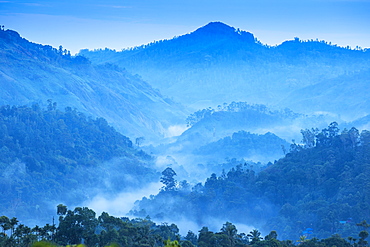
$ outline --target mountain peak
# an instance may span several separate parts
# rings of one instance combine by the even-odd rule
[[[235,33],[236,29],[221,22],[211,22],[206,25],[197,29],[194,33],[204,34],[209,35],[220,35],[231,34]]]
[[[209,36],[217,36],[232,37],[236,37],[240,38],[245,41],[249,42],[254,43],[254,35],[248,32],[239,30],[224,23],[218,21],[216,22],[211,22],[193,32],[193,34]]]

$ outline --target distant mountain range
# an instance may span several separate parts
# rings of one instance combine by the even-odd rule
[[[156,90],[137,76],[132,75],[122,68],[112,64],[94,65],[87,59],[81,56],[72,56],[61,47],[58,49],[48,46],[32,43],[21,37],[17,32],[10,30],[0,30],[0,105],[30,105],[34,103],[40,103],[45,105],[47,100],[51,99],[57,103],[58,108],[71,107],[94,117],[104,117],[108,122],[113,124],[120,132],[133,138],[144,136],[148,140],[157,139],[166,135],[167,128],[173,124],[184,122],[186,112],[182,106],[163,96]]]
[[[370,94],[369,80],[370,58],[370,50],[354,50],[333,45],[324,41],[313,40],[303,41],[296,38],[273,47],[264,45],[255,38],[253,34],[229,26],[220,22],[212,22],[191,33],[168,40],[163,40],[131,49],[116,51],[107,49],[94,51],[82,50],[79,55],[87,57],[95,64],[113,63],[125,68],[131,73],[140,75],[143,79],[159,90],[164,94],[185,105],[198,109],[204,108],[234,101],[243,101],[262,104],[284,108],[287,107],[297,112],[308,114],[316,112],[329,112],[350,119],[354,119],[370,113],[370,106],[366,97]]]
[[[368,169],[365,162],[369,149],[369,133],[355,129],[339,131],[335,122],[330,129],[310,129],[305,128],[325,128],[329,122],[337,121],[348,129],[355,126],[361,129],[370,126],[370,50],[352,50],[321,41],[302,41],[297,38],[274,47],[265,46],[251,34],[218,22],[212,22],[189,34],[118,52],[110,49],[92,51],[82,50],[78,56],[71,56],[66,49],[31,43],[12,30],[0,30],[0,106],[0,134],[0,180],[5,194],[0,199],[5,210],[11,213],[30,209],[26,213],[33,216],[33,210],[45,211],[50,199],[59,200],[67,192],[70,203],[93,196],[102,188],[115,195],[159,178],[159,169],[173,167],[180,178],[196,184],[191,192],[188,182],[179,183],[181,191],[170,191],[167,195],[182,193],[195,195],[190,197],[179,197],[171,203],[165,198],[165,207],[156,200],[164,194],[139,202],[136,213],[146,212],[157,215],[157,205],[163,216],[178,216],[194,207],[199,214],[200,224],[214,208],[221,209],[214,217],[224,217],[226,212],[235,219],[269,219],[261,214],[280,211],[270,226],[290,226],[284,232],[291,235],[296,223],[303,218],[308,227],[311,223],[312,215],[305,215],[306,194],[320,201],[324,194],[334,206],[338,195],[345,191],[344,201],[356,201],[356,207],[363,207],[358,202],[365,201],[356,190],[363,181],[361,174]],[[316,140],[317,147],[307,147],[298,139],[302,128]],[[343,209],[337,209],[338,219],[353,217],[342,203]],[[335,219],[328,219],[323,234],[334,233],[330,225]],[[203,186],[198,182],[215,172],[220,173],[220,178],[213,174]],[[319,215],[328,216],[332,207],[329,203]],[[334,190],[333,174],[339,178],[340,189]],[[299,208],[299,216],[291,221],[289,214]],[[325,190],[311,189],[313,183],[324,186]],[[9,199],[22,199],[22,208]],[[266,200],[271,200],[273,208],[262,206]],[[343,190],[349,182],[353,185],[350,190]],[[224,194],[213,193],[215,188],[222,190]],[[224,183],[219,186],[210,186],[216,181]],[[244,187],[236,188],[233,179]],[[97,190],[85,193],[90,186]],[[39,197],[46,200],[42,204],[38,202]],[[261,172],[267,163],[269,168]],[[241,202],[234,198],[244,198]]]

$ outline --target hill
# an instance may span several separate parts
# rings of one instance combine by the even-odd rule
[[[307,115],[295,113],[289,109],[275,110],[261,104],[250,104],[246,102],[231,102],[233,103],[220,105],[216,108],[208,108],[197,111],[189,115],[186,120],[188,127],[179,137],[172,138],[172,142],[142,147],[147,152],[157,156],[157,162],[162,168],[168,165],[177,170],[178,174],[187,179],[203,181],[208,173],[219,172],[223,169],[227,170],[236,164],[230,160],[252,163],[258,168],[284,156],[289,147],[291,142],[300,141],[301,137],[300,130],[315,125],[323,129],[333,118],[327,115]]]
[[[2,192],[0,199],[0,211],[4,214],[17,217],[24,221],[32,220],[36,222],[50,220],[56,205],[62,202],[71,205],[77,205],[94,197],[99,193],[103,193],[107,196],[114,195],[123,191],[132,191],[141,187],[148,183],[158,181],[158,175],[152,167],[153,163],[153,158],[142,151],[135,149],[130,139],[119,133],[102,118],[93,119],[87,117],[82,113],[70,108],[63,112],[56,109],[56,104],[50,101],[47,109],[43,109],[38,105],[16,107],[4,106],[0,107],[0,188]]]
[[[234,28],[219,22],[212,22],[191,33],[168,40],[163,40],[131,49],[116,51],[107,49],[94,51],[82,50],[79,55],[87,57],[95,64],[102,64],[106,62],[117,64],[125,68],[130,72],[138,74],[155,88],[185,105],[198,109],[219,105],[225,102],[241,101],[293,109],[297,112],[311,114],[317,111],[327,111],[353,119],[362,116],[364,111],[369,112],[368,104],[360,99],[369,95],[369,87],[364,87],[367,81],[362,79],[367,78],[356,75],[370,69],[370,50],[353,50],[348,47],[344,48],[322,41],[315,40],[303,41],[296,38],[277,46],[271,47],[262,44],[251,33]],[[304,91],[296,91],[303,88],[313,86],[320,83],[322,97],[313,98],[312,92],[308,88]],[[336,80],[345,83],[336,85],[335,92],[349,92],[345,95],[332,93],[333,87],[324,85]],[[358,106],[358,110],[349,110],[340,106],[347,100],[350,106],[354,105]],[[325,102],[331,102],[330,106],[326,104],[321,104],[320,100],[324,99],[325,94]],[[296,95],[300,96],[300,103],[296,104]],[[352,91],[348,91],[348,85],[352,85]]]
[[[180,105],[167,98],[163,97],[160,93],[138,77],[132,75],[125,70],[115,65],[107,64],[94,66],[87,58],[79,56],[71,56],[68,51],[61,48],[57,49],[50,46],[31,43],[12,30],[0,30],[0,81],[0,105],[30,105],[35,102],[41,104],[49,99],[56,101],[61,108],[68,107],[76,108],[80,111],[94,117],[102,117],[112,124],[122,133],[133,138],[144,136],[148,140],[166,136],[168,127],[173,124],[182,123],[184,116],[184,108]]]
[[[337,233],[343,236],[357,236],[359,229],[355,224],[368,219],[369,206],[369,165],[370,131],[364,131],[360,132],[355,128],[339,130],[338,125],[334,122],[320,132],[316,129],[308,130],[302,130],[303,138],[303,145],[292,144],[290,151],[285,157],[277,161],[258,173],[249,164],[240,164],[230,170],[219,175],[213,174],[208,178],[204,184],[197,184],[192,187],[184,181],[170,187],[164,182],[175,178],[176,173],[162,172],[162,180],[165,186],[159,194],[139,201],[132,212],[135,215],[148,215],[159,220],[170,220],[180,222],[185,219],[199,226],[204,225],[210,225],[214,222],[227,220],[236,223],[256,227],[260,229],[276,230],[282,238],[298,239],[302,234],[320,238]]]

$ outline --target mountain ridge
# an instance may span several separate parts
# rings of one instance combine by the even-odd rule
[[[60,107],[74,107],[83,112],[91,115],[105,118],[124,134],[133,137],[145,136],[149,140],[153,137],[157,138],[165,135],[168,127],[174,123],[181,123],[185,112],[182,106],[165,97],[137,76],[132,75],[125,70],[114,64],[94,65],[86,58],[81,56],[71,56],[69,52],[61,47],[57,49],[52,47],[33,43],[20,36],[17,32],[10,30],[0,30],[0,59],[5,62],[0,65],[0,78],[2,82],[0,86],[1,105],[22,105],[36,103],[42,103],[49,99],[56,101]]]
[[[195,110],[234,101],[244,101],[252,103],[291,108],[295,106],[294,100],[288,97],[297,90],[317,84],[326,80],[336,79],[342,81],[348,79],[349,75],[370,69],[370,50],[366,49],[353,50],[348,48],[340,47],[324,41],[314,40],[303,41],[298,38],[284,42],[277,46],[270,46],[264,45],[251,33],[239,30],[219,22],[213,22],[190,33],[168,40],[159,41],[138,47],[117,52],[108,49],[91,51],[81,50],[80,55],[88,57],[94,64],[102,64],[106,62],[118,64],[134,74],[138,74],[146,81],[166,95],[170,95],[175,100]],[[309,112],[297,108],[294,110],[302,113],[310,113],[321,111],[333,111],[331,109],[313,104]],[[362,116],[362,113],[344,112],[338,110],[331,113],[351,116]],[[370,113],[369,107],[363,103],[358,101],[353,104],[360,104]],[[362,96],[369,95],[368,90],[358,90]],[[301,99],[309,97],[308,92]],[[282,101],[284,105],[277,104]],[[339,101],[344,102],[342,97]]]

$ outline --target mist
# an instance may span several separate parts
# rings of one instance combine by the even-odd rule
[[[136,201],[141,199],[146,196],[147,197],[157,194],[162,186],[162,183],[148,183],[141,188],[136,190],[133,188],[119,192],[115,195],[107,195],[103,193],[99,193],[91,199],[81,203],[92,209],[99,215],[103,212],[109,212],[109,214],[118,217],[128,216],[129,211],[133,208]]]

